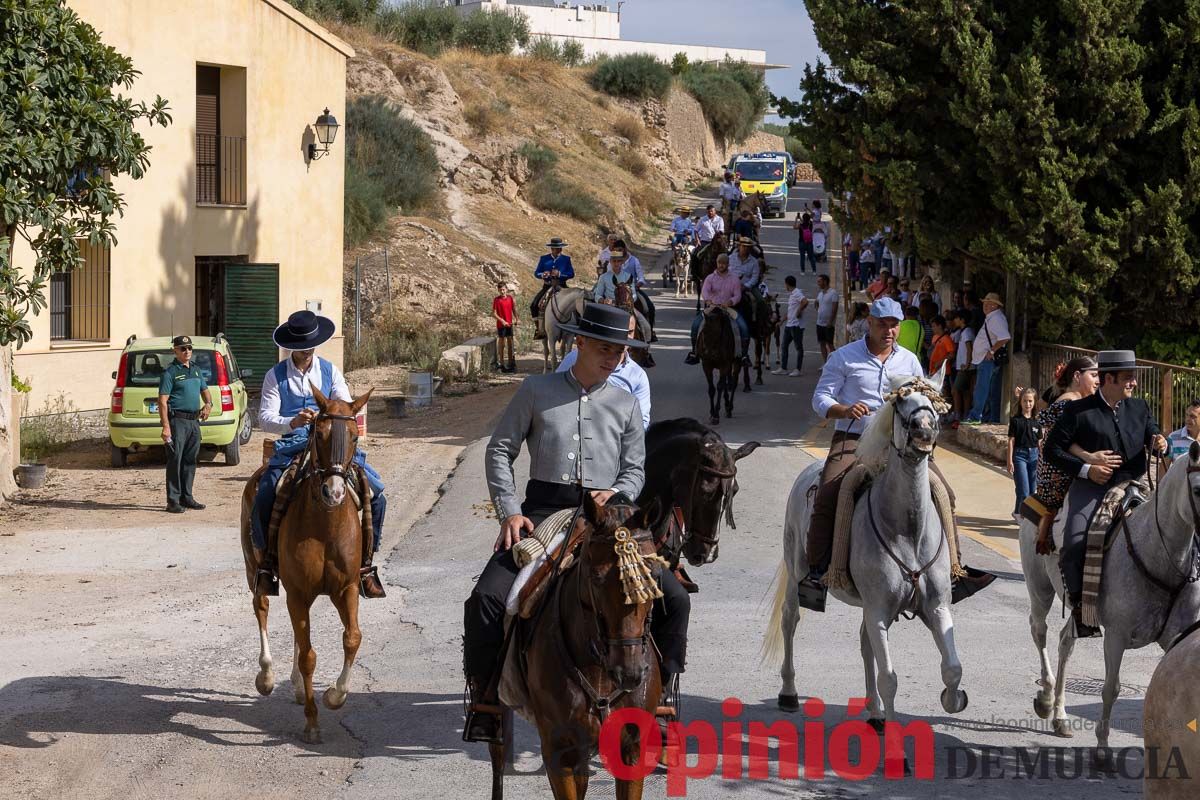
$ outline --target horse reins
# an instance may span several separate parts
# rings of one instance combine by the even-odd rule
[[[348,481],[352,463],[355,456],[355,449],[349,437],[348,425],[331,425],[330,465],[325,467],[321,466],[316,446],[316,424],[323,419],[345,422],[356,422],[355,415],[334,414],[322,411],[309,423],[309,439],[307,449],[309,457],[306,461],[307,467],[297,479],[298,483],[316,475],[322,481],[331,477],[340,477]]]
[[[867,490],[867,512],[873,533],[886,553],[901,571],[905,579],[909,582],[911,594],[904,606],[909,608],[915,598],[921,577],[937,562],[945,545],[946,535],[938,535],[938,546],[932,558],[915,570],[908,567],[895,553],[884,538],[879,530],[875,517],[871,498],[872,492]]]

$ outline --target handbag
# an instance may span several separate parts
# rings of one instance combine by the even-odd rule
[[[1002,366],[1008,363],[1009,359],[1009,346],[1007,343],[993,352],[993,361],[995,365]],[[989,343],[989,349],[994,345],[985,319],[984,326],[984,331]]]

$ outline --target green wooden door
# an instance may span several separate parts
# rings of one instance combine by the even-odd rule
[[[224,332],[241,370],[249,369],[252,374],[245,379],[246,387],[254,394],[259,394],[265,374],[279,361],[279,352],[271,337],[278,324],[279,308],[278,264],[245,264],[227,263],[224,268]]]

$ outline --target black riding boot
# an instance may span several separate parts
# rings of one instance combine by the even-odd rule
[[[1073,634],[1076,639],[1097,637],[1102,635],[1100,628],[1085,624],[1082,620],[1082,596],[1079,594],[1070,596],[1071,614],[1073,629]]]
[[[498,698],[489,693],[490,678],[478,676],[468,679],[469,704],[464,725],[463,740],[469,742],[490,742],[500,743],[502,739],[502,728],[500,716],[489,711],[477,710],[481,706],[498,706]]]

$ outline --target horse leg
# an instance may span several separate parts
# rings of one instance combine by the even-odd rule
[[[795,585],[790,573],[784,579],[787,583],[786,594],[781,619],[781,628],[783,640],[783,660],[780,673],[783,684],[778,697],[778,706],[782,711],[793,712],[798,711],[800,707],[795,680],[794,651],[794,635],[800,619],[800,609]]]
[[[254,594],[252,602],[260,633],[260,652],[259,661],[260,669],[255,680],[255,686],[260,695],[266,696],[271,694],[275,685],[275,680],[268,638],[268,621],[269,599],[266,595]]]
[[[310,619],[310,600],[300,598],[299,593],[287,592],[287,603],[293,626],[297,649],[297,659],[299,670],[302,675],[306,725],[301,737],[307,744],[321,744],[317,705],[314,700],[313,679],[316,663],[316,654],[311,642]]]
[[[725,378],[725,402],[726,418],[732,418],[733,414],[734,400],[736,396],[737,382],[737,375],[735,371],[730,371]]]
[[[941,703],[945,711],[952,714],[964,711],[968,704],[968,694],[959,688],[962,676],[962,668],[955,649],[953,620],[948,605],[940,605],[921,615],[932,635],[941,655],[941,670],[943,683],[945,688],[941,694]]]
[[[898,682],[890,654],[888,639],[889,621],[881,616],[872,616],[864,607],[864,617],[863,626],[873,654],[877,688],[883,703],[885,722],[896,722],[895,704]],[[885,736],[884,757],[885,764],[904,763],[904,771],[908,773],[908,765],[902,749],[902,741],[889,742]],[[871,663],[864,663],[864,669],[872,669]],[[900,746],[899,752],[893,749]]]
[[[298,641],[294,643],[293,652],[293,667],[290,678],[292,685],[294,702],[298,705],[305,705],[304,679],[300,667],[300,651]]]
[[[762,372],[763,374],[763,364],[765,344],[764,340],[758,339],[756,342],[756,378],[755,385],[763,385]]]
[[[865,693],[868,703],[868,722],[878,730],[883,730],[882,703],[877,684],[875,667],[872,655],[871,645],[865,619],[860,627],[860,653],[863,661],[865,676]]]
[[[1072,622],[1068,617],[1060,633],[1058,651],[1058,666],[1054,684],[1053,732],[1058,736],[1064,738],[1072,738],[1072,735],[1065,711],[1065,680],[1067,664],[1074,647],[1075,639],[1072,633]]]
[[[1047,615],[1053,600],[1053,591],[1049,592],[1049,602],[1046,602],[1045,592],[1030,584],[1028,588],[1031,602],[1029,621],[1032,637],[1040,659],[1041,671],[1039,682],[1039,689],[1034,698],[1034,711],[1040,719],[1049,719],[1054,708],[1055,682],[1047,649],[1048,633]]]
[[[498,743],[494,742],[489,743],[489,752],[492,768],[493,781],[492,790],[492,800],[503,800],[503,778],[508,765],[513,740],[512,725],[512,710],[505,709],[502,718],[502,742]]]
[[[362,639],[357,617],[359,600],[357,586],[352,585],[331,600],[338,612],[344,629],[343,636],[344,662],[343,668],[335,684],[327,688],[323,696],[323,701],[326,707],[332,710],[340,709],[344,704],[349,693],[351,671]]]
[[[714,425],[719,424],[720,420],[719,414],[720,400],[718,396],[718,386],[714,386],[713,371],[705,366],[705,374],[708,388],[708,392],[710,403],[710,424]]]
[[[1127,647],[1127,641],[1109,629],[1104,637],[1103,643],[1105,666],[1105,679],[1102,694],[1102,711],[1097,727],[1097,741],[1096,762],[1103,770],[1110,771],[1114,769],[1111,751],[1109,747],[1110,720],[1113,706],[1120,690],[1120,672],[1124,653]]]

